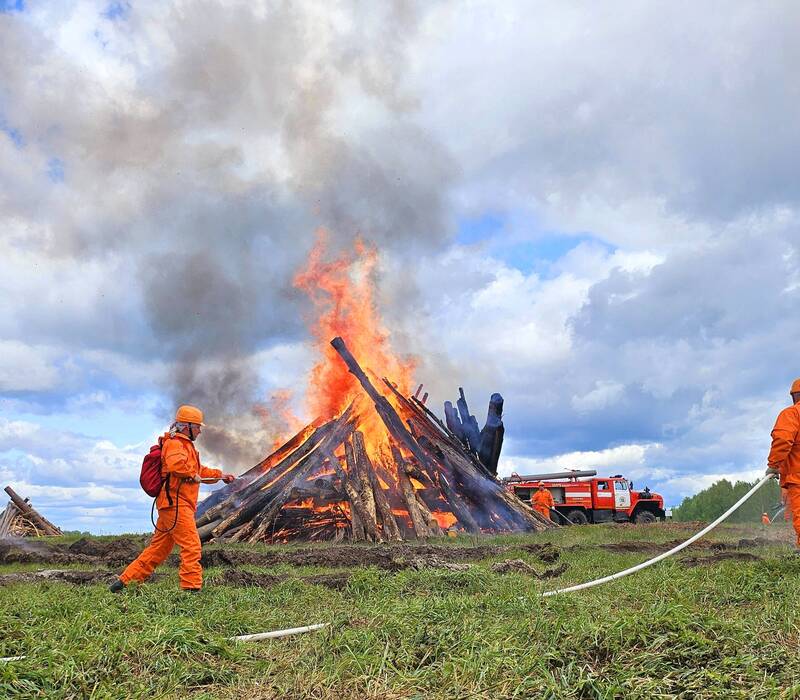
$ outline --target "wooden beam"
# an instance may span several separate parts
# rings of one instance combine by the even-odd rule
[[[51,523],[34,509],[13,490],[11,486],[6,486],[4,490],[21,513],[26,518],[37,525],[48,535],[58,536],[62,534],[61,530]]]
[[[370,488],[374,498],[375,509],[380,516],[384,538],[390,541],[402,541],[403,538],[387,497],[381,485],[374,467],[366,451],[363,434],[356,430],[353,435],[353,445],[356,461],[361,463],[363,471],[367,473]]]

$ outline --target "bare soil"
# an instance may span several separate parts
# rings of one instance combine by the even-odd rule
[[[0,564],[30,563],[37,564],[58,564],[95,563],[95,558],[68,552],[64,547],[43,542],[37,542],[16,538],[12,539],[0,540]]]
[[[657,554],[667,551],[680,544],[686,540],[680,539],[662,543],[643,541],[633,541],[599,544],[600,548],[617,553],[650,553]],[[706,540],[699,540],[688,547],[686,551],[698,551],[707,550],[723,552],[755,548],[773,545],[774,541],[760,537],[744,538],[733,544],[717,542],[710,542]],[[578,548],[586,548],[592,545],[579,545]]]
[[[493,572],[501,574],[514,573],[520,573],[529,575],[540,580],[558,577],[567,570],[568,566],[565,562],[556,567],[540,572],[521,559],[509,559],[495,564],[491,567]]]
[[[427,544],[423,545],[388,545],[369,547],[346,545],[318,548],[306,548],[294,550],[277,550],[266,552],[229,548],[223,546],[205,549],[201,562],[204,567],[220,566],[227,567],[237,567],[245,565],[266,566],[282,565],[301,566],[315,566],[337,568],[352,568],[366,566],[374,566],[386,570],[394,571],[411,568],[420,568],[420,563],[427,561],[429,568],[441,567],[442,563],[461,563],[480,560],[514,551],[522,551],[532,554],[545,564],[557,561],[560,555],[559,549],[550,543],[513,546],[481,545],[473,547],[440,546]]]
[[[725,561],[743,561],[747,562],[754,561],[762,561],[762,558],[751,553],[740,551],[723,551],[718,553],[705,556],[700,556],[686,557],[680,560],[681,564],[687,567],[703,566],[716,564]]]
[[[126,565],[136,558],[150,538],[144,537],[135,537],[123,536],[110,540],[100,540],[89,538],[83,538],[70,545],[66,550],[71,554],[84,555],[111,566]]]
[[[277,575],[251,572],[238,569],[225,569],[217,582],[226,585],[236,587],[249,587],[268,588],[291,578],[286,573]],[[351,574],[346,572],[319,574],[301,577],[297,579],[310,584],[321,585],[334,590],[342,590],[350,582]]]
[[[105,584],[109,584],[117,578],[115,573],[105,570],[86,571],[70,570],[44,570],[35,572],[28,572],[0,575],[0,586],[19,583],[48,582],[52,581],[69,583],[74,585]]]

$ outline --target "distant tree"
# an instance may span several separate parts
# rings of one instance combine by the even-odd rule
[[[691,497],[685,498],[679,507],[673,509],[673,521],[711,521],[720,516],[746,493],[756,482],[739,481],[733,484],[725,478]],[[772,517],[781,501],[780,489],[776,480],[773,480],[763,487],[730,517],[729,522],[760,522],[761,514],[766,512]]]

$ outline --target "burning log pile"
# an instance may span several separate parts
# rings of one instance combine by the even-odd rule
[[[363,389],[340,415],[329,420],[317,419],[232,484],[222,488],[201,503],[196,516],[201,540],[220,539],[241,542],[269,542],[341,540],[385,542],[440,536],[447,531],[473,533],[533,531],[555,526],[508,493],[493,476],[502,438],[502,398],[490,410],[498,419],[491,425],[485,451],[493,459],[494,470],[477,457],[484,446],[480,436],[472,443],[446,426],[416,396],[407,398],[387,379],[369,378],[339,337],[330,343]],[[464,400],[464,415],[469,416]]]
[[[29,503],[27,498],[23,500],[9,485],[4,489],[11,499],[0,516],[0,538],[13,537],[25,537],[51,535],[61,535],[62,531],[37,512]]]

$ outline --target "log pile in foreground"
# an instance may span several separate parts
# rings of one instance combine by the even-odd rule
[[[10,500],[5,509],[0,515],[0,538],[13,537],[35,537],[47,535],[61,535],[62,531],[45,518],[32,507],[27,499],[22,498],[8,485],[4,490],[8,495]]]
[[[533,531],[555,526],[506,491],[479,457],[483,450],[495,467],[502,438],[502,399],[490,406],[490,417],[496,416],[483,442],[476,428],[457,436],[415,397],[406,397],[387,379],[370,379],[339,337],[330,342],[364,390],[338,417],[316,420],[233,483],[212,494],[198,508],[197,523],[202,541],[217,539],[240,542],[271,542],[340,540],[388,542],[439,536],[447,532],[485,533]]]

